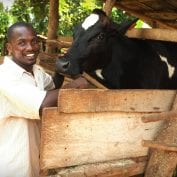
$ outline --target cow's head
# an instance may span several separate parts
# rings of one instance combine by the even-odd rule
[[[112,53],[112,45],[114,45],[115,36],[119,33],[124,33],[129,28],[132,23],[127,23],[123,25],[119,26],[115,23],[110,20],[102,10],[96,9],[84,20],[84,22],[77,26],[74,31],[73,37],[73,41],[72,45],[65,55],[57,60],[56,65],[56,69],[58,73],[62,73],[66,75],[75,76],[82,73],[84,71],[89,73],[95,71],[99,69],[103,69],[105,66],[109,64]]]

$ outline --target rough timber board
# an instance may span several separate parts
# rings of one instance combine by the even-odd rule
[[[88,164],[71,167],[65,168],[59,168],[57,171],[57,176],[54,177],[58,177],[100,177],[124,177],[133,176],[139,174],[143,174],[145,170],[145,165],[146,167],[147,160],[142,160],[144,161],[137,162],[132,159],[121,159],[123,160],[119,160],[104,162],[100,163]],[[51,176],[49,177],[53,177],[55,176]]]
[[[126,34],[129,38],[133,38],[146,39],[158,40],[162,41],[166,41],[177,42],[177,30],[165,29],[161,29],[157,28],[151,29],[146,28],[142,29],[137,29],[133,28],[135,29],[128,30]]]
[[[108,112],[112,111],[114,112],[118,111],[125,112],[159,112],[166,111],[170,110],[173,102],[176,91],[170,90],[114,90],[92,89],[82,89],[84,90],[78,89],[64,89],[60,90],[58,100],[58,108],[60,112],[68,113],[91,112]]]
[[[166,28],[177,29],[177,20],[176,22],[177,14],[177,1],[175,0],[170,0],[166,1],[162,0],[117,0],[115,4],[115,7],[119,8],[141,19],[146,21],[146,22],[150,21],[153,22],[157,22],[162,28],[164,27]]]
[[[46,169],[78,165],[98,162],[102,162],[112,160],[133,157],[146,156],[148,152],[148,148],[142,147],[141,142],[144,139],[153,139],[160,127],[162,122],[150,123],[146,124],[141,122],[141,118],[144,113],[131,113],[111,112],[89,113],[67,114],[58,112],[57,108],[46,108],[43,113],[41,134],[41,138],[40,163],[41,169]]]

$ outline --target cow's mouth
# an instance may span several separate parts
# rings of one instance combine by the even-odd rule
[[[82,74],[83,73],[75,74],[71,74],[66,71],[67,72],[64,72],[57,68],[59,67],[56,67],[56,68],[56,72],[61,75],[68,78],[75,79],[81,76]]]
[[[64,76],[65,77],[73,79],[77,79],[79,77],[83,75],[81,74],[75,75],[71,75],[63,73],[59,73],[59,74]]]

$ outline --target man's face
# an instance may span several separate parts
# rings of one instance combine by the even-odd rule
[[[7,44],[7,48],[9,52],[12,56],[13,60],[19,65],[25,69],[27,69],[37,62],[36,61],[37,57],[39,53],[40,46],[39,46],[37,37],[35,32],[33,29],[25,27],[18,27],[14,29],[13,34],[11,41]]]

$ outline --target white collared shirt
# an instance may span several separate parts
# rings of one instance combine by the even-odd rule
[[[33,70],[34,76],[22,68],[12,61],[10,57],[5,57],[4,62],[0,67],[0,177],[39,177],[39,149],[40,133],[39,126],[40,122],[39,111],[40,106],[46,94],[46,90],[54,89],[54,84],[52,80],[51,76],[44,72],[42,68],[37,65],[34,65]]]

